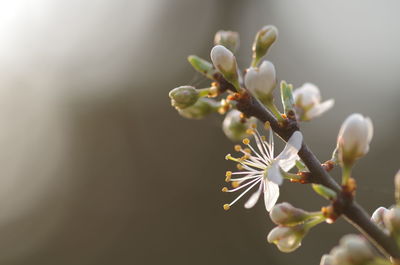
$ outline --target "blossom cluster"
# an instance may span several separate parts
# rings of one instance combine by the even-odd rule
[[[265,208],[276,226],[268,235],[268,242],[275,244],[282,252],[290,252],[299,248],[304,237],[314,226],[324,222],[333,223],[342,213],[338,206],[338,195],[353,201],[356,185],[355,180],[352,176],[352,170],[357,160],[366,155],[373,136],[373,126],[370,119],[358,113],[349,115],[340,128],[332,158],[321,166],[328,171],[334,166],[340,166],[342,170],[342,180],[340,192],[318,183],[313,183],[311,171],[300,157],[300,152],[304,146],[303,135],[298,129],[297,124],[315,119],[333,107],[334,103],[333,98],[322,102],[320,89],[312,83],[305,83],[297,88],[283,80],[278,82],[276,69],[273,63],[264,59],[278,37],[277,28],[269,25],[260,29],[255,37],[252,48],[252,59],[248,67],[242,72],[238,66],[235,54],[239,46],[239,33],[231,31],[217,31],[210,54],[211,62],[194,55],[189,56],[188,60],[195,70],[202,74],[211,81],[209,87],[197,88],[190,86],[181,86],[174,89],[169,93],[172,105],[184,118],[201,119],[213,113],[218,113],[225,116],[222,122],[222,130],[229,139],[242,142],[233,146],[238,155],[227,154],[225,158],[236,163],[237,171],[226,171],[225,178],[226,186],[221,189],[224,193],[240,192],[232,202],[223,205],[223,209],[228,210],[243,197],[252,191],[244,204],[244,208],[251,208],[263,197]],[[324,256],[320,264],[333,264],[391,264],[388,260],[382,259],[362,236],[350,235],[343,238],[330,254]],[[330,205],[322,207],[320,211],[309,212],[295,207],[286,202],[276,204],[279,197],[279,186],[283,184],[285,179],[297,183],[311,183],[315,192],[330,201]],[[262,105],[277,123],[279,128],[287,129],[291,134],[285,137],[286,145],[278,155],[275,151],[274,135],[277,131],[272,129],[269,122],[263,122],[263,128],[268,135],[268,139],[257,128],[257,119],[243,107],[243,100],[250,99]],[[374,214],[372,220],[387,234],[396,238],[400,238],[400,208],[396,206],[389,210],[380,207]],[[274,91],[279,86],[283,111],[275,104]],[[398,202],[400,195],[400,176],[396,178],[397,197]],[[289,130],[289,124],[296,124],[295,129]]]

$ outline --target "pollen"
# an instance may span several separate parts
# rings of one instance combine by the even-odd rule
[[[245,148],[244,151],[245,153],[250,154],[251,154],[251,149],[249,148]]]
[[[227,192],[228,190],[228,188],[227,187],[223,187],[221,191],[223,192]]]
[[[264,127],[267,131],[268,130],[271,128],[270,122],[268,120],[266,123],[265,121]]]
[[[261,136],[261,139],[264,141],[266,141],[266,137],[265,136]]]
[[[237,181],[233,181],[231,184],[233,188],[236,188],[240,186],[240,182]]]
[[[237,169],[239,170],[243,170],[244,169],[242,165],[241,164],[237,164]]]
[[[234,150],[238,152],[242,150],[242,147],[239,145],[235,145],[234,148]]]
[[[243,139],[242,143],[243,141],[243,144],[247,145],[251,142],[250,141],[248,138],[244,138],[246,139]]]
[[[224,204],[223,207],[224,210],[227,211],[230,209],[230,205],[228,204]]]
[[[250,125],[252,126],[251,127],[254,129],[256,129],[257,125],[254,123]]]

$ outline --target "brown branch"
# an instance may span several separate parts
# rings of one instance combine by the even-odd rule
[[[340,214],[344,215],[346,220],[355,227],[380,249],[385,255],[390,256],[396,259],[400,259],[400,251],[395,241],[391,237],[386,234],[371,221],[369,216],[363,208],[353,200],[353,196],[350,196],[342,191],[342,187],[333,179],[321,165],[321,163],[303,141],[302,147],[298,154],[311,173],[310,178],[310,182],[314,183],[321,184],[335,191],[338,195],[334,205],[335,210]],[[299,129],[296,120],[287,119],[284,123],[278,122],[276,118],[256,99],[248,93],[243,93],[238,100],[237,108],[247,116],[253,116],[263,122],[269,122],[273,131],[279,135],[283,140],[287,141],[294,132]]]

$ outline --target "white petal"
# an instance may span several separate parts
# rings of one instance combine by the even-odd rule
[[[372,140],[373,134],[373,125],[371,119],[368,117],[366,117],[365,120],[367,125],[368,135],[368,141],[370,142]]]
[[[301,148],[302,143],[303,139],[302,133],[299,131],[295,131],[291,137],[289,139],[283,151],[276,158],[276,160],[291,160],[295,159],[298,152]]]
[[[279,196],[279,187],[278,185],[274,183],[269,181],[265,181],[264,184],[264,200],[267,212],[268,211],[270,211],[272,209],[276,202]]]
[[[319,103],[321,99],[320,92],[318,87],[311,83],[305,83],[299,88],[295,90],[294,89],[293,96],[295,101],[297,102],[298,98],[301,97],[301,104],[305,106],[307,106],[311,104],[317,104]]]
[[[300,160],[299,156],[297,155],[296,154],[295,158],[287,160],[280,160],[279,163],[280,167],[286,172],[293,168],[294,167],[297,160]]]
[[[281,185],[283,183],[283,179],[282,175],[280,171],[279,163],[278,161],[274,161],[268,169],[268,176],[267,174],[268,180],[269,180],[277,184],[277,185]]]
[[[308,119],[312,119],[319,116],[323,113],[327,111],[331,108],[332,108],[334,104],[334,100],[332,99],[328,100],[323,102],[323,103],[315,105],[312,109],[307,112],[307,117]]]
[[[247,209],[252,208],[257,202],[258,201],[262,191],[263,186],[263,182],[261,182],[260,185],[259,189],[251,195],[249,199],[247,201],[244,206]]]

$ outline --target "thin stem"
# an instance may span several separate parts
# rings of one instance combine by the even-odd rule
[[[344,186],[348,183],[348,179],[349,180],[351,176],[351,172],[352,168],[351,166],[343,166],[342,173],[342,185]]]

